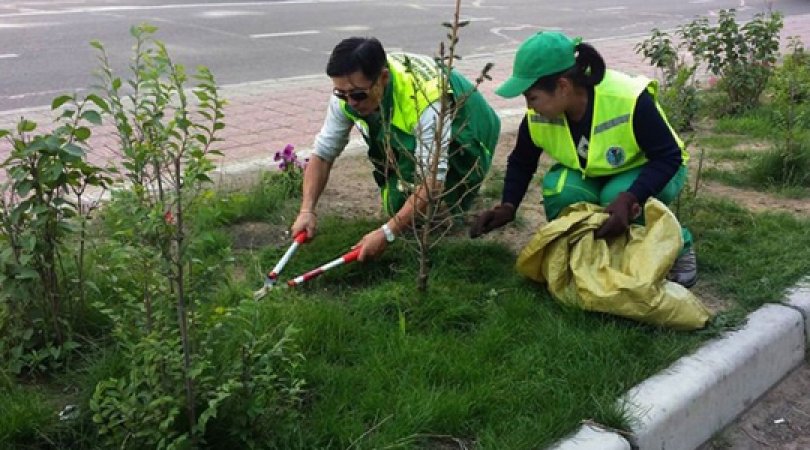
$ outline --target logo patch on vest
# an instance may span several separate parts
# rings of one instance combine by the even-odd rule
[[[608,148],[606,152],[606,159],[609,165],[613,167],[619,167],[625,162],[626,156],[624,149],[617,146],[613,146]]]

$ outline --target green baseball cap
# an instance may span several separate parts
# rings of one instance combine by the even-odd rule
[[[560,72],[573,67],[575,63],[575,46],[581,42],[581,38],[572,39],[562,33],[554,31],[540,31],[527,39],[521,44],[516,53],[511,77],[496,89],[495,93],[505,98],[511,98],[519,96],[529,88],[541,77]]]

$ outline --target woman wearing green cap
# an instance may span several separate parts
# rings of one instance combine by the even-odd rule
[[[583,201],[604,205],[610,217],[596,232],[596,238],[610,238],[624,233],[631,221],[639,217],[642,206],[651,195],[668,205],[676,198],[686,181],[688,155],[682,142],[669,124],[657,100],[657,83],[647,78],[632,76],[606,69],[604,60],[594,47],[558,32],[544,31],[535,34],[522,43],[515,56],[512,76],[494,91],[505,99],[524,95],[529,110],[520,125],[515,146],[508,159],[501,204],[480,214],[470,230],[471,237],[477,237],[512,221],[536,170],[541,152],[546,151],[556,162],[543,178],[544,207],[548,221],[555,219],[566,206]],[[684,250],[667,277],[687,287],[693,286],[697,278],[697,267],[690,232],[683,228]]]

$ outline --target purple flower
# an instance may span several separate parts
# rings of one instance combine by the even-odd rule
[[[282,151],[276,152],[274,155],[274,161],[279,161],[279,169],[283,171],[298,169],[303,170],[308,162],[308,158],[302,163],[298,158],[294,150],[294,146],[291,144],[287,144]]]

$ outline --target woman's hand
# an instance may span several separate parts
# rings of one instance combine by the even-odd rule
[[[595,231],[595,238],[600,239],[611,238],[620,235],[626,231],[630,224],[641,212],[641,208],[635,195],[629,192],[621,192],[618,197],[605,208],[605,212],[610,214],[609,218]]]
[[[515,207],[510,203],[505,203],[496,206],[479,214],[469,231],[470,238],[476,238],[493,230],[501,227],[513,221],[515,217]]]

